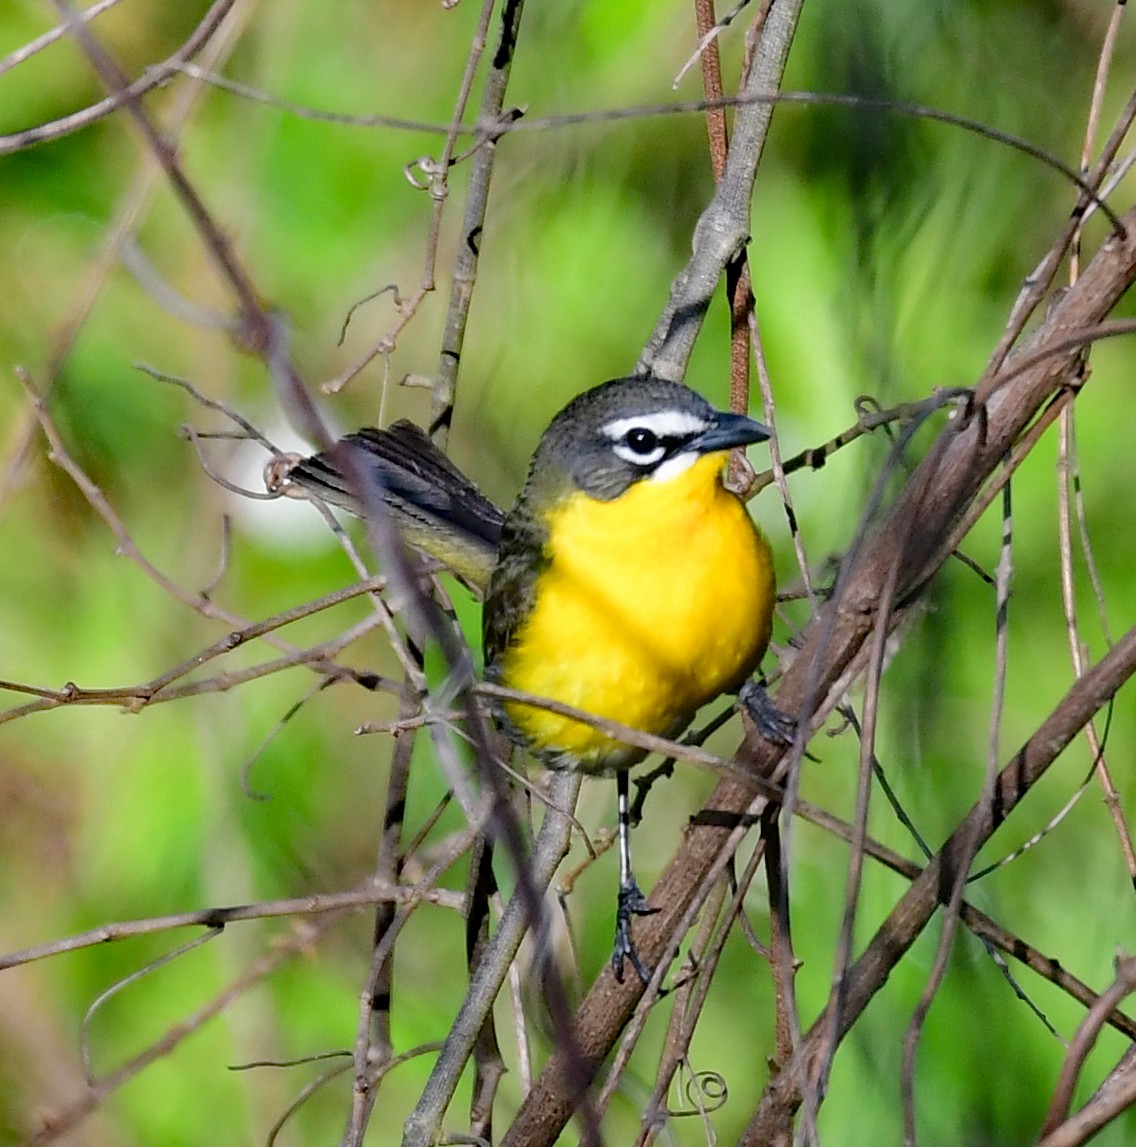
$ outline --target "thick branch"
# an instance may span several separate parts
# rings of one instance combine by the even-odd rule
[[[1136,671],[1136,628],[1131,629],[1086,676],[1079,678],[1051,714],[1000,773],[990,802],[976,804],[895,907],[847,975],[842,1009],[834,1025],[839,1036],[844,1036],[914,942],[940,903],[946,902],[956,884],[961,863],[969,861],[1082,728]],[[799,1103],[801,1078],[809,1079],[833,1027],[829,1009],[817,1019],[805,1038],[794,1070],[783,1070],[772,1083],[740,1145],[753,1147],[768,1142],[769,1128],[782,1126],[785,1112]]]
[[[775,0],[763,28],[760,47],[741,93],[734,128],[734,135],[724,174],[695,228],[692,258],[673,282],[668,302],[637,364],[636,371],[678,381],[682,379],[707,310],[727,264],[743,250],[750,236],[750,205],[755,179],[774,107],[772,99],[746,103],[746,99],[778,92],[803,0]]]
[[[837,595],[806,630],[804,645],[785,675],[776,701],[784,711],[818,718],[826,712],[828,694],[838,684],[874,626],[877,599],[892,567],[900,566],[900,598],[915,598],[949,553],[939,542],[985,483],[1002,456],[1056,392],[1074,380],[1074,355],[1065,349],[1000,386],[997,378],[979,395],[967,417],[960,412],[907,483],[892,511],[848,558]],[[660,912],[644,921],[635,943],[646,964],[655,965],[664,957],[669,938],[743,816],[751,817],[759,806],[746,782],[731,776],[717,786],[650,898]],[[1127,238],[1111,238],[1049,316],[1028,347],[1031,357],[1068,339],[1069,333],[1103,320],[1136,277],[1136,213],[1126,217]],[[597,1071],[637,1003],[643,987],[634,979],[618,986],[607,973],[598,980],[576,1014],[578,1046]],[[560,1055],[554,1055],[534,1085],[503,1144],[551,1144],[572,1114],[572,1101]],[[785,750],[751,738],[743,748],[740,760],[760,776],[773,775]],[[892,953],[891,963],[858,963],[854,969],[856,999],[867,1002],[905,948]],[[935,888],[927,912],[939,902]],[[1078,689],[1092,688],[1087,677]],[[1105,660],[1115,666],[1115,653]]]

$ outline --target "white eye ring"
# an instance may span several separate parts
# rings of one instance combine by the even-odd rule
[[[661,462],[678,441],[693,438],[709,428],[706,420],[689,412],[675,409],[665,409],[639,415],[615,419],[601,427],[601,434],[611,440],[613,453],[622,460],[638,468],[651,469]],[[638,431],[654,436],[656,443],[655,448],[645,451],[635,449],[629,440]],[[690,461],[684,462],[678,469],[685,469],[695,459],[692,455]],[[669,468],[669,460],[662,469]]]
[[[620,441],[613,444],[613,451],[617,457],[637,467],[646,468],[652,467],[666,455],[666,448],[661,444],[645,454],[635,450],[624,441]]]

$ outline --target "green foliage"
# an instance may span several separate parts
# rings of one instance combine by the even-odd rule
[[[345,682],[312,694],[316,676],[297,666],[264,679],[130,712],[76,704],[6,724],[0,767],[0,882],[5,952],[130,918],[353,888],[373,870],[389,766],[389,738],[352,736],[361,723],[394,719],[398,700]],[[136,370],[141,361],[182,377],[281,437],[285,423],[268,372],[219,333],[170,314],[113,260],[48,401],[70,451],[115,507],[144,556],[192,597],[209,585],[222,560],[221,513],[235,518],[226,574],[209,596],[227,616],[204,618],[148,579],[31,433],[30,458],[0,493],[0,617],[5,679],[48,689],[145,683],[241,627],[345,586],[355,575],[323,538],[315,511],[247,504],[209,483],[177,425],[228,430],[224,418]],[[1057,174],[989,139],[879,110],[781,107],[755,195],[750,252],[784,455],[821,443],[855,422],[854,398],[866,392],[887,406],[974,381],[1000,334],[1017,290],[1066,221],[1075,193]],[[701,118],[689,114],[516,133],[502,139],[459,384],[451,453],[492,497],[507,502],[546,419],[586,385],[630,371],[689,249],[691,230],[713,186]],[[212,90],[178,139],[186,169],[264,298],[287,314],[293,355],[313,395],[381,338],[398,318],[389,293],[361,307],[336,345],[351,304],[393,282],[405,298],[420,282],[432,203],[401,167],[440,148],[436,134],[320,123]],[[1101,27],[1084,5],[846,2],[806,7],[787,87],[918,100],[1024,136],[1075,166]],[[320,1066],[227,1073],[226,1065],[353,1047],[370,946],[369,918],[360,911],[327,942],[306,950],[113,1098],[90,1132],[102,1144],[256,1143]],[[128,191],[151,163],[121,114],[77,134],[0,157],[0,359],[10,383],[0,395],[10,465],[31,422],[11,368],[20,363],[44,387]],[[449,121],[477,12],[475,5],[337,3],[334,8],[277,1],[252,11],[225,75],[255,88],[327,111]],[[949,564],[888,670],[878,755],[901,801],[934,848],[980,793],[987,763],[994,667],[994,590],[960,562]],[[920,1144],[1012,1144],[1034,1136],[1064,1054],[973,937],[962,935],[919,1048]],[[686,5],[530,5],[507,102],[532,116],[698,97],[697,69],[670,89],[696,38]],[[1131,888],[1096,789],[1048,840],[974,889],[977,904],[1099,991],[1111,980],[1114,953],[1131,946]],[[20,1142],[79,1093],[77,1034],[91,1000],[191,933],[132,938],[1,973],[0,1080],[0,1142]],[[1052,440],[1014,479],[1015,556],[1006,711],[996,759],[1004,763],[1072,681],[1060,596]],[[1134,351],[1117,339],[1096,352],[1094,377],[1076,407],[1084,505],[1113,634],[1132,618],[1130,449],[1126,420]],[[819,1137],[839,1147],[900,1140],[901,1038],[935,959],[936,926],[901,966],[836,1061]],[[127,987],[91,1021],[95,1074],[109,1073],[215,996],[294,928],[289,920],[230,925],[213,943]],[[712,1117],[720,1143],[738,1139],[774,1047],[769,969],[734,935],[694,1046],[697,1069],[721,1070],[738,1094]],[[454,168],[434,291],[384,367],[381,357],[324,409],[338,426],[428,415],[428,396],[396,382],[435,371],[467,177]],[[801,1013],[809,1023],[828,995],[845,891],[846,845],[802,824],[791,830]],[[397,963],[396,1050],[444,1037],[465,988],[458,916],[432,907],[414,916]],[[815,568],[851,545],[889,448],[878,434],[790,481],[803,539]],[[156,275],[194,304],[232,315],[234,301],[182,207],[161,179],[138,220],[137,242]],[[4,130],[32,127],[102,97],[75,49],[63,43],[0,76]],[[93,27],[132,74],[173,52],[205,5],[132,0]],[[683,768],[651,797],[636,843],[640,878],[653,884],[710,781]],[[616,856],[604,854],[568,901],[586,983],[607,960]],[[1078,742],[982,858],[994,860],[1039,830],[1091,766]],[[856,744],[822,737],[803,773],[804,796],[849,819],[855,796]],[[688,381],[716,401],[727,401],[728,317],[720,304],[709,317]],[[279,1142],[334,1142],[348,1106],[349,1071]],[[422,1059],[393,1072],[371,1141],[392,1142],[428,1071]],[[406,831],[417,832],[446,788],[424,738],[415,757]],[[862,946],[906,885],[869,865],[855,937]],[[1084,1014],[1055,988],[1014,966],[1025,991],[1066,1039]],[[217,441],[203,448],[227,479],[257,489],[264,456]],[[363,602],[281,630],[284,641],[316,644],[368,615]],[[45,29],[30,1],[0,8],[0,55]],[[783,583],[797,579],[783,515],[769,491],[754,509],[775,543]],[[400,669],[380,630],[347,652],[344,663],[394,678]],[[609,785],[587,784],[578,816],[591,834],[614,821]],[[996,507],[967,543],[967,555],[992,572],[1001,531]],[[1132,757],[1131,694],[1121,694],[1110,725],[1109,758]],[[912,841],[875,793],[871,833],[912,857]],[[1077,601],[1093,657],[1106,649],[1081,558]],[[638,1096],[613,1108],[611,1142],[631,1141],[638,1129]],[[221,663],[228,673],[281,655],[260,642]],[[1096,1081],[1123,1049],[1108,1032],[1086,1075]],[[183,79],[145,101],[161,119],[186,87]],[[450,585],[464,631],[476,641],[477,609]],[[756,885],[746,904],[759,934],[767,932],[766,898]],[[666,1028],[656,1018],[647,1034],[645,1088]],[[1097,1139],[1107,1147],[1132,1141],[1132,1120],[1119,1120]],[[746,14],[721,40],[735,73]],[[698,1119],[673,1121],[677,1143],[704,1142]],[[1131,51],[1118,62],[1111,91],[1131,88]],[[792,605],[778,624],[782,644],[806,613]],[[521,1101],[514,1052],[502,1106]],[[465,823],[455,807],[435,826],[433,841]],[[734,728],[712,744],[728,756],[738,739]],[[460,864],[440,884],[462,889]]]

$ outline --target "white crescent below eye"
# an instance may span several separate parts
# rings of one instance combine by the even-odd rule
[[[695,451],[685,451],[669,458],[656,468],[649,476],[649,480],[655,482],[663,482],[673,479],[690,468],[701,456]]]
[[[664,445],[659,445],[647,453],[636,451],[622,441],[616,441],[612,448],[614,455],[639,468],[649,468],[662,459],[666,451]]]

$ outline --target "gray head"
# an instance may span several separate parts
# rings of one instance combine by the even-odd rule
[[[639,480],[668,481],[684,471],[703,455],[768,439],[772,431],[748,417],[719,411],[698,394],[684,385],[648,377],[637,377],[609,381],[577,397],[555,417],[543,435],[532,460],[526,490],[547,496],[566,493],[574,488],[602,501],[614,500]]]

